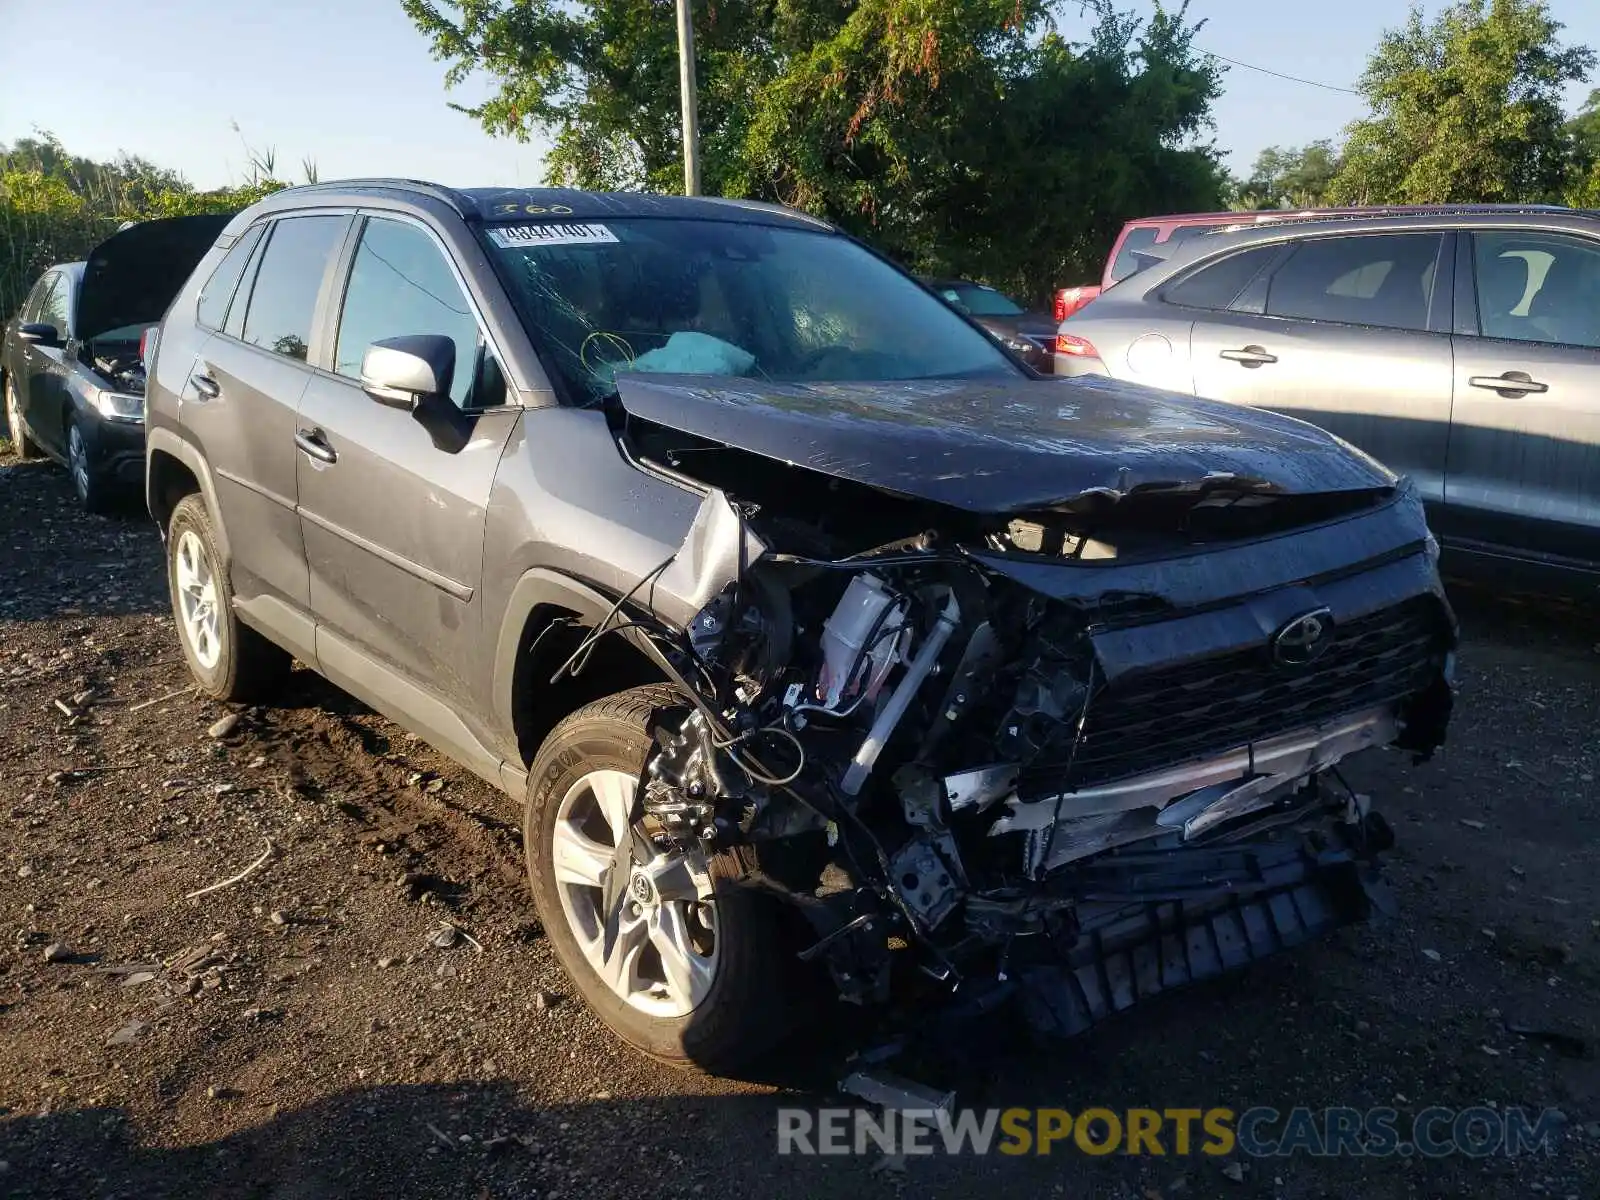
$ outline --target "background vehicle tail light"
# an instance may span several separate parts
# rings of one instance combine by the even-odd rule
[[[1101,289],[1097,286],[1082,286],[1059,289],[1054,293],[1053,319],[1060,322],[1081,309],[1097,296]]]
[[[1057,354],[1074,357],[1099,358],[1098,351],[1088,339],[1067,334],[1057,333],[1055,340],[1054,349]]]
[[[149,326],[142,332],[139,343],[139,359],[147,368],[156,348],[159,326]]]

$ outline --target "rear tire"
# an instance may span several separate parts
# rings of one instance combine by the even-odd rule
[[[632,689],[591,703],[565,718],[544,741],[530,770],[524,826],[524,844],[532,892],[547,936],[581,996],[614,1033],[642,1053],[670,1065],[723,1072],[747,1063],[782,1040],[795,1026],[792,956],[782,909],[774,898],[742,883],[752,864],[746,854],[725,851],[709,856],[710,901],[686,903],[706,912],[695,970],[710,974],[691,1006],[673,986],[674,973],[662,967],[657,999],[648,993],[654,966],[665,962],[655,950],[662,926],[653,925],[632,968],[620,972],[620,986],[606,981],[592,958],[597,943],[573,914],[586,897],[598,914],[604,889],[557,877],[557,839],[571,845],[576,795],[593,786],[599,812],[605,806],[598,787],[586,781],[608,777],[629,799],[651,744],[645,725],[653,710],[682,703],[672,688],[656,685]],[[588,846],[604,851],[605,826],[590,817]],[[664,891],[653,900],[659,911],[673,903]],[[643,916],[619,919],[644,925],[651,910],[647,900]],[[624,890],[621,904],[639,912]],[[618,954],[625,934],[620,933],[611,953]]]
[[[25,460],[36,459],[42,455],[38,447],[26,433],[22,422],[19,398],[16,393],[14,384],[8,376],[5,382],[4,394],[6,419],[9,439],[18,458]]]
[[[291,655],[239,621],[233,608],[231,588],[207,510],[199,494],[191,494],[178,501],[169,521],[167,543],[169,587],[181,646],[191,674],[201,691],[216,700],[237,702],[268,698],[284,682],[292,665]]]

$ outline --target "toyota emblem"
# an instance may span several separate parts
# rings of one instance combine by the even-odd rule
[[[1330,610],[1323,608],[1298,616],[1286,624],[1274,635],[1271,645],[1274,660],[1281,665],[1295,667],[1307,665],[1319,658],[1331,644],[1333,624]]]

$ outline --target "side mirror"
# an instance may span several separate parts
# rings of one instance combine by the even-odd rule
[[[377,403],[409,412],[429,435],[435,447],[448,453],[459,453],[468,443],[477,420],[461,410],[451,401],[449,393],[456,365],[455,342],[441,335],[419,334],[384,339],[371,344],[364,354],[361,372],[362,389]]]
[[[56,327],[47,323],[25,323],[18,328],[18,335],[21,341],[47,348],[60,346],[60,334]]]
[[[371,344],[364,354],[361,371],[361,383],[364,391],[374,400],[389,407],[415,412],[426,398],[448,396],[455,368],[455,344],[450,338],[431,334],[416,334],[384,339]]]

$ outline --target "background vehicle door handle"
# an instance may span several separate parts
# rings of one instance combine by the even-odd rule
[[[220,384],[213,378],[207,374],[201,373],[193,373],[190,378],[201,400],[211,400],[219,396],[221,391]]]
[[[321,429],[301,430],[296,431],[294,438],[295,444],[298,449],[312,458],[325,463],[333,463],[337,461],[337,453],[328,443]]]
[[[1277,357],[1267,352],[1261,346],[1249,345],[1239,349],[1225,349],[1219,352],[1219,358],[1237,362],[1244,367],[1253,368],[1278,362]]]
[[[1544,393],[1548,391],[1548,385],[1532,380],[1528,373],[1517,371],[1508,371],[1499,376],[1474,376],[1469,378],[1469,384],[1474,387],[1497,391],[1503,395],[1515,396],[1533,393]]]

